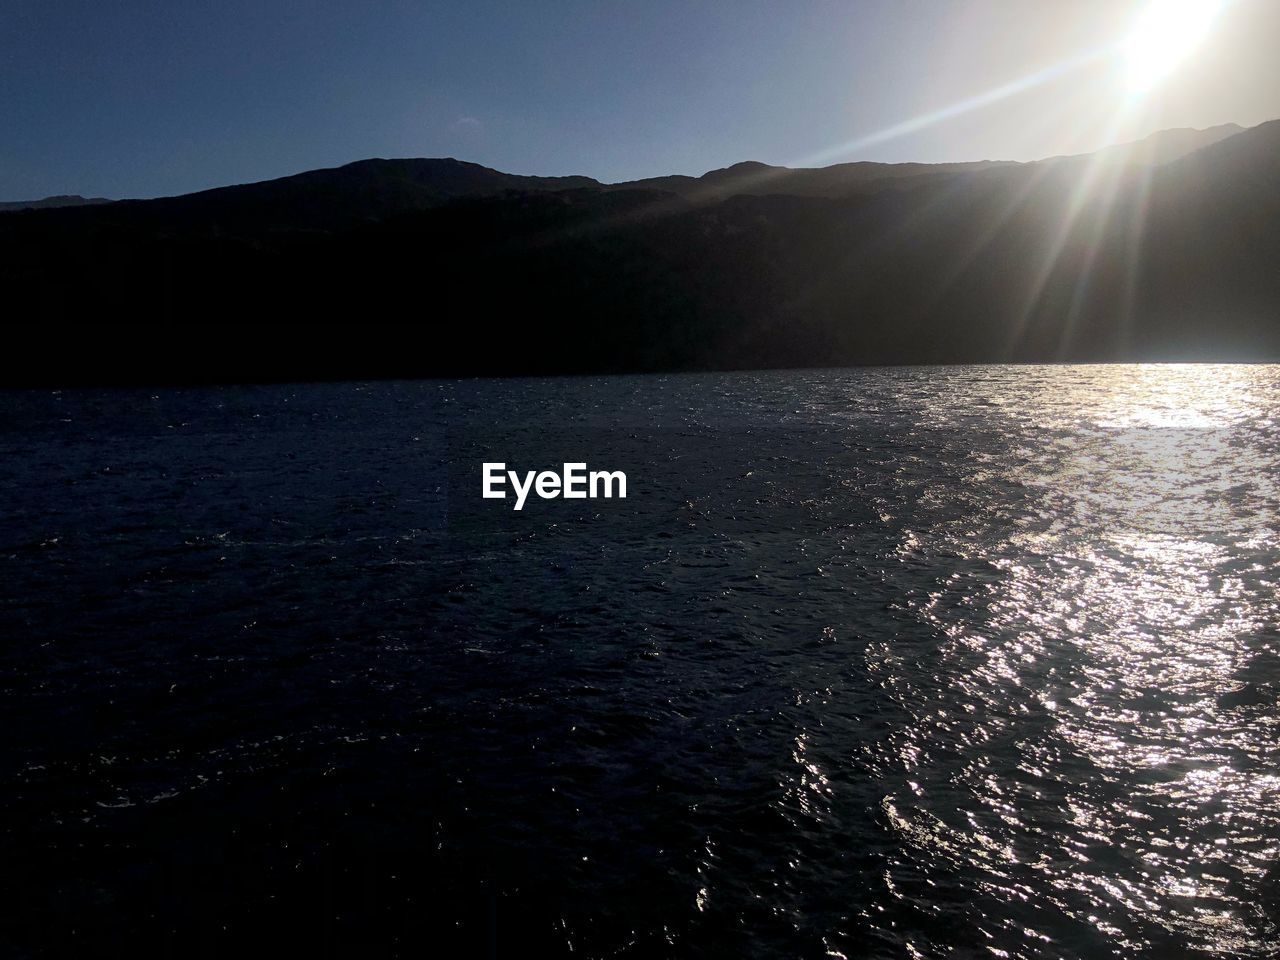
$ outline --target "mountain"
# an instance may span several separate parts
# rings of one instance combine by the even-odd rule
[[[641,189],[667,191],[697,202],[715,202],[737,195],[763,196],[773,194],[837,198],[892,188],[900,189],[918,186],[921,178],[940,178],[994,171],[1033,171],[1043,164],[1068,162],[1101,161],[1108,164],[1161,165],[1241,132],[1244,128],[1232,123],[1201,130],[1181,129],[1161,131],[1139,141],[1107,147],[1094,153],[1029,162],[985,161],[951,163],[887,163],[859,162],[838,164],[820,168],[789,168],[748,161],[696,177],[673,175],[609,185],[606,189]]]
[[[1236,133],[1162,163],[1039,163],[871,177],[881,188],[857,189],[863,164],[793,172],[748,163],[696,179],[721,191],[712,197],[654,181],[605,186],[587,178],[517,178],[454,161],[376,161],[255,185],[175,198],[0,217],[0,277],[10,315],[35,321],[13,335],[0,383],[567,373],[886,363],[1280,358],[1280,124],[1279,120]],[[1196,140],[1175,136],[1134,155],[1164,159]],[[830,177],[820,193],[808,175]]]
[[[1163,173],[1176,188],[1200,193],[1207,187],[1213,192],[1249,191],[1260,199],[1272,200],[1271,192],[1280,188],[1280,121],[1273,121],[1226,138],[1208,148],[1190,152],[1167,166]]]
[[[179,224],[196,221],[233,229],[327,229],[429,209],[453,200],[512,192],[529,193],[579,189],[662,191],[696,202],[717,202],[733,196],[781,194],[832,198],[916,185],[920,178],[939,178],[997,170],[1027,170],[1040,164],[1100,158],[1112,162],[1160,165],[1242,131],[1243,127],[1228,124],[1202,130],[1183,129],[1163,131],[1140,141],[1108,147],[1094,153],[1035,162],[987,161],[952,163],[897,163],[851,162],[819,168],[787,168],[748,160],[695,177],[678,174],[606,185],[586,176],[544,177],[512,175],[457,159],[370,159],[270,180],[145,201],[117,201],[112,216],[161,220]],[[103,198],[58,195],[41,200],[0,203],[0,210],[51,209],[113,203]]]
[[[860,162],[839,164],[821,168],[789,168],[748,161],[704,174],[700,177],[668,176],[610,185],[607,189],[658,190],[672,193],[696,202],[715,202],[737,195],[767,196],[773,194],[835,198],[909,184],[914,178],[975,173],[1000,168],[1022,166],[1016,162],[984,161],[968,163],[886,163]]]
[[[0,202],[0,212],[24,210],[36,210],[104,204],[113,202],[105,198],[87,198],[77,195],[56,195],[37,200],[23,201]]]
[[[216,221],[223,226],[263,229],[325,229],[427,209],[461,198],[496,195],[506,192],[532,193],[599,186],[598,182],[588,177],[541,177],[506,174],[477,164],[451,159],[371,159],[257,183],[219,188],[163,200],[134,202],[146,213],[158,211],[167,219]]]
[[[990,161],[936,164],[856,162],[817,168],[791,168],[746,161],[696,177],[672,175],[606,185],[587,176],[542,177],[514,175],[455,159],[370,159],[275,179],[150,200],[114,201],[65,196],[0,204],[0,211],[78,207],[112,203],[109,219],[124,222],[152,222],[180,231],[193,228],[256,233],[289,230],[331,230],[433,208],[454,200],[510,193],[540,193],[574,189],[663,192],[694,202],[714,203],[739,195],[783,195],[838,198],[882,190],[913,187],[922,182],[991,171],[1026,171],[1047,164],[1102,158],[1110,162],[1160,164],[1239,132],[1243,128],[1229,124],[1203,130],[1169,130],[1130,144],[1117,145],[1095,153],[1029,163]]]
[[[370,159],[266,181],[211,189],[185,195],[147,200],[115,201],[108,211],[97,210],[89,219],[104,223],[151,224],[175,231],[210,230],[226,233],[268,233],[281,230],[330,230],[432,208],[460,198],[497,195],[507,192],[531,193],[601,186],[590,177],[541,177],[506,174],[481,165],[450,159]],[[85,219],[78,210],[71,217]]]
[[[1232,122],[1201,130],[1186,128],[1171,129],[1157,132],[1141,140],[1106,147],[1092,153],[1062,157],[1050,158],[1047,162],[1078,161],[1100,161],[1109,163],[1157,166],[1165,164],[1243,132],[1244,128]]]

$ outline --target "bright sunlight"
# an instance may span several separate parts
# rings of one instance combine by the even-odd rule
[[[1222,0],[1152,0],[1138,17],[1124,47],[1130,91],[1139,96],[1154,88],[1191,54],[1197,49],[1208,33],[1223,4]]]

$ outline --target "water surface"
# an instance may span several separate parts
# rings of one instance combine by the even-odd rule
[[[381,955],[554,955],[598,957],[1274,957],[1280,818],[1280,638],[1277,628],[1280,367],[1099,366],[849,370],[687,376],[9,393],[0,395],[0,717],[5,726],[0,944],[10,953],[225,955],[231,948]],[[480,463],[494,458],[524,471],[576,460],[628,472],[626,501],[531,501],[521,513],[480,497]]]

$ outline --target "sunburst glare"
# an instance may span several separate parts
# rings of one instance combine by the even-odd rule
[[[1158,85],[1203,43],[1223,5],[1222,0],[1152,0],[1140,14],[1123,46],[1129,89],[1135,95],[1144,94]]]

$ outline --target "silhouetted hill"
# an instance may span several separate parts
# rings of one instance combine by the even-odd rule
[[[77,195],[56,195],[37,200],[0,202],[0,212],[26,210],[50,209],[111,203],[111,200],[104,198],[87,198]]]
[[[256,234],[295,230],[331,230],[429,209],[462,198],[581,189],[666,192],[694,202],[717,202],[736,195],[784,195],[834,198],[917,185],[928,177],[940,181],[958,175],[1035,170],[1039,164],[1001,161],[932,164],[855,162],[816,168],[789,168],[746,161],[696,177],[674,175],[608,185],[586,176],[540,177],[508,174],[468,162],[448,159],[370,159],[259,182],[222,187],[189,194],[146,200],[113,201],[66,196],[0,205],[0,210],[73,208],[111,203],[110,212],[96,211],[89,219],[97,223],[143,224],[180,233],[203,230],[234,234]],[[1202,130],[1168,130],[1133,144],[1117,145],[1094,154],[1054,158],[1040,164],[1088,160],[1095,157],[1134,163],[1163,163],[1240,130],[1233,124]]]
[[[1244,129],[1232,123],[1203,130],[1179,129],[1158,132],[1142,140],[1105,148],[1094,153],[1023,163],[1007,161],[985,161],[954,163],[887,163],[859,162],[838,164],[820,168],[790,168],[749,161],[706,173],[700,177],[668,176],[611,185],[605,189],[647,189],[671,192],[696,202],[713,202],[737,195],[765,195],[776,194],[836,198],[883,189],[915,186],[919,178],[937,178],[997,171],[1034,171],[1041,163],[1084,162],[1100,161],[1154,166],[1164,164],[1240,132]]]
[[[174,197],[118,201],[107,211],[66,211],[65,217],[102,223],[147,224],[170,231],[212,230],[225,234],[259,234],[285,230],[330,230],[431,208],[459,198],[493,195],[511,191],[525,193],[600,186],[589,177],[541,177],[513,175],[451,159],[371,159],[261,182],[217,188]]]
[[[1245,129],[1234,123],[1229,123],[1200,130],[1185,128],[1171,129],[1157,132],[1141,140],[1115,145],[1087,154],[1050,158],[1048,162],[1075,161],[1079,162],[1102,161],[1110,163],[1136,164],[1154,166],[1162,165],[1241,133]]]
[[[1144,205],[1142,191],[1134,191],[1127,200],[1131,214],[1142,213],[1144,249],[1139,260],[1143,273],[1139,288],[1143,312],[1164,319],[1165,350],[1178,342],[1228,340],[1234,333],[1247,348],[1274,358],[1280,355],[1275,346],[1280,329],[1280,121],[1272,121],[1187,155],[1157,171]]]
[[[706,173],[700,177],[668,176],[610,185],[607,189],[642,189],[667,191],[697,202],[714,202],[738,195],[762,196],[774,194],[836,198],[902,184],[919,177],[975,173],[999,168],[1023,166],[1014,162],[998,161],[929,164],[860,162],[839,164],[821,168],[788,168],[749,161]]]
[[[1163,172],[1170,182],[1180,182],[1183,188],[1199,191],[1207,185],[1238,190],[1242,188],[1263,196],[1280,187],[1280,121],[1272,121],[1247,130],[1186,155],[1168,166]]]
[[[4,381],[248,379],[634,371],[873,363],[1152,359],[1280,359],[1280,121],[1223,138],[1164,165],[1040,163],[888,179],[894,188],[813,195],[742,191],[741,182],[778,169],[739,165],[700,179],[735,184],[730,196],[711,200],[666,189],[613,189],[573,180],[565,190],[536,179],[523,190],[485,168],[419,168],[422,209],[371,218],[361,167],[337,178],[335,211],[305,209],[325,192],[306,189],[308,174],[258,200],[238,189],[167,200],[0,218],[0,273],[11,315],[35,321],[7,351]],[[392,196],[382,209],[403,211],[402,198]]]
[[[181,215],[259,221],[274,229],[325,228],[365,219],[378,219],[433,207],[458,198],[493,195],[509,191],[528,193],[598,186],[597,182],[587,177],[541,177],[509,175],[477,164],[450,159],[369,159],[330,169],[317,170],[265,182],[216,189],[161,201],[151,201]]]

